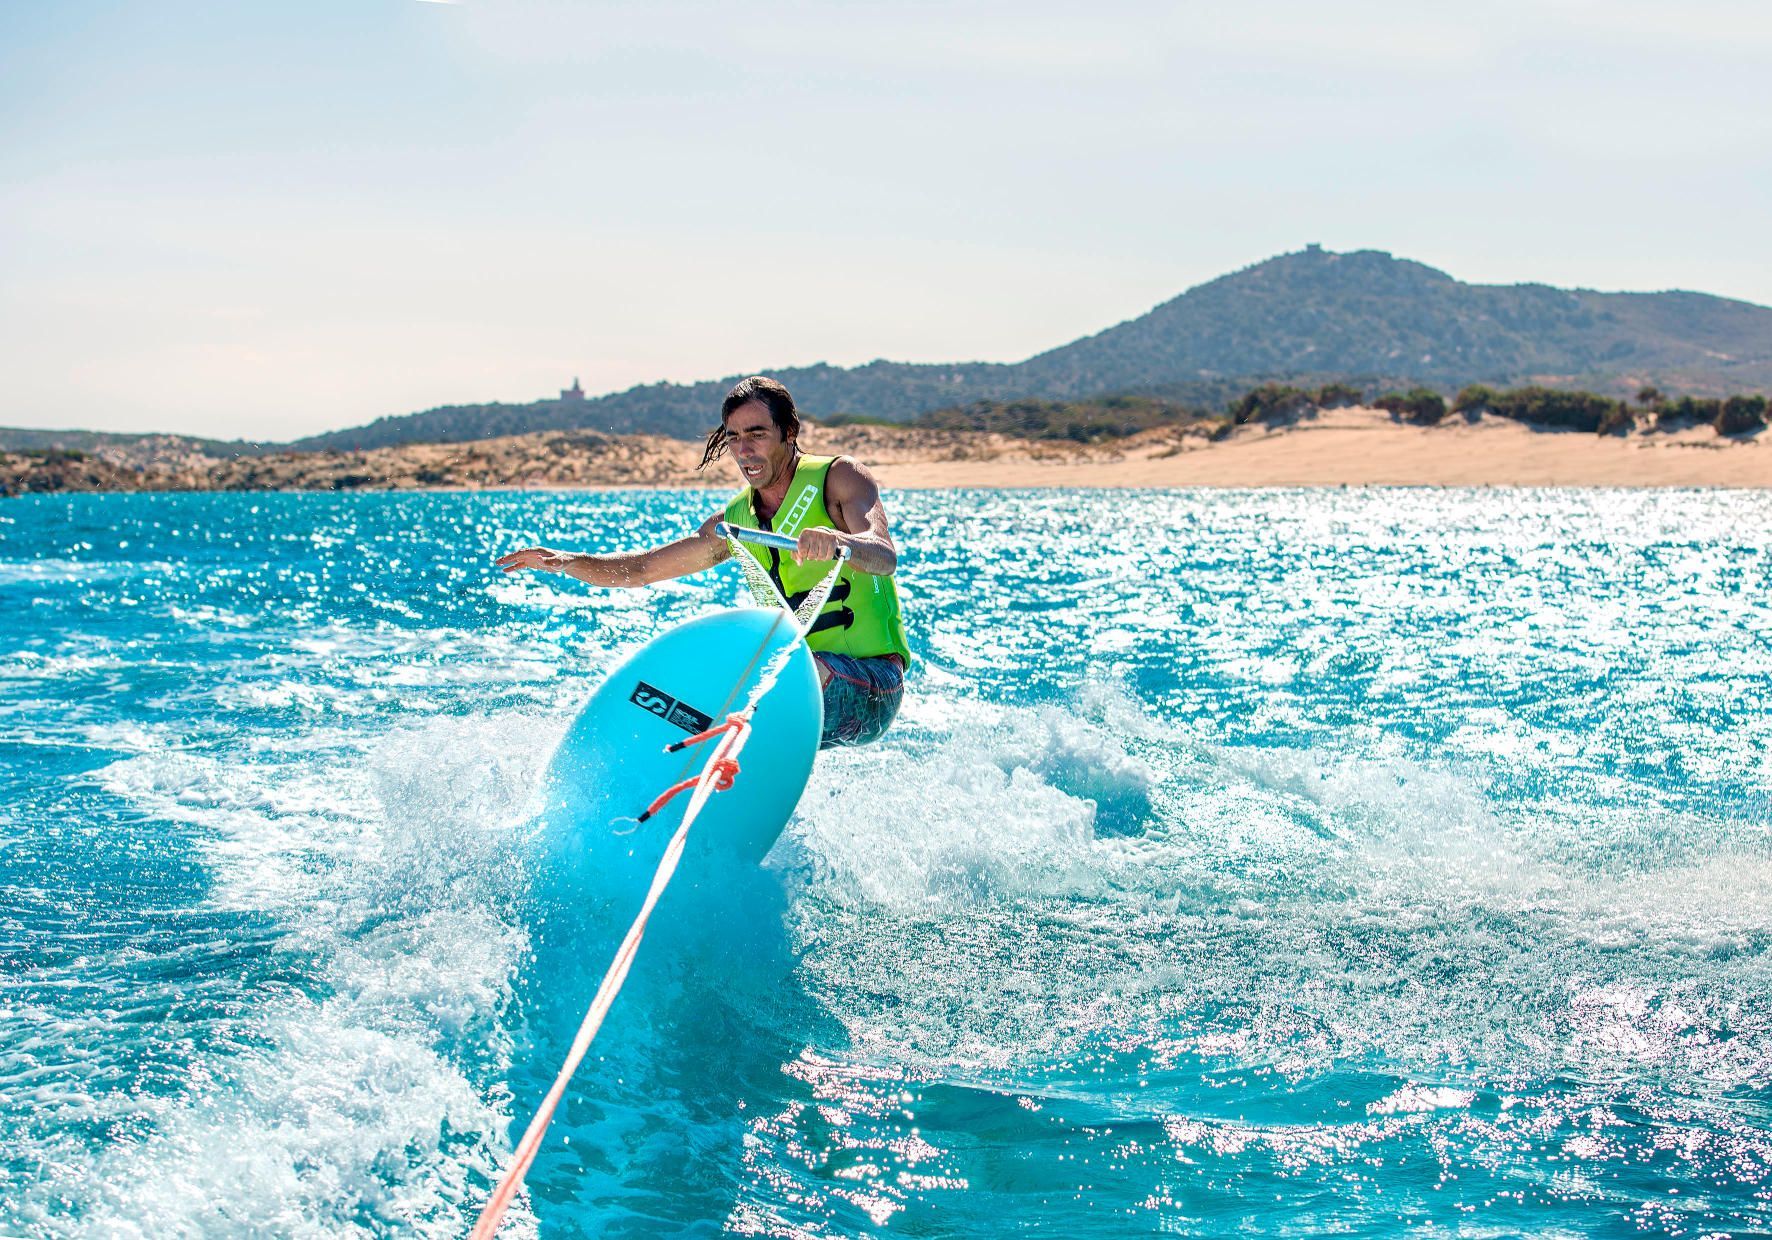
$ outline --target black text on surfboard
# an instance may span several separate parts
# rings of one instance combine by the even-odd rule
[[[712,724],[711,716],[695,709],[643,681],[639,681],[629,700],[670,723],[692,734],[707,730]]]

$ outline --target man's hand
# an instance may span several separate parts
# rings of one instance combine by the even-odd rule
[[[826,527],[812,527],[802,531],[798,538],[797,546],[793,554],[796,562],[836,560],[838,549],[848,544],[849,536],[837,530]]]
[[[522,569],[549,572],[565,572],[575,557],[570,553],[556,551],[543,547],[530,547],[508,554],[495,561],[496,566],[508,574]]]
[[[533,546],[501,556],[494,563],[507,574],[522,570],[559,573],[593,586],[611,588],[633,588],[683,576],[709,568],[726,558],[730,552],[723,541],[711,533],[711,524],[718,518],[711,518],[698,533],[649,551],[605,554],[576,553]]]

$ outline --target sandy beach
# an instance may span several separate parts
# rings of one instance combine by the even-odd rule
[[[1586,432],[1536,429],[1503,418],[1451,419],[1431,428],[1399,424],[1387,411],[1359,408],[1326,411],[1287,427],[1244,426],[1217,443],[1203,435],[1155,431],[1091,449],[1009,447],[989,459],[947,459],[925,454],[896,454],[888,436],[870,456],[864,446],[843,447],[873,462],[884,484],[907,488],[961,486],[1230,487],[1366,485],[1499,486],[1772,487],[1772,452],[1760,439],[1734,440],[1718,436],[1710,427],[1605,437]]]
[[[1096,444],[1020,439],[998,434],[889,426],[806,427],[802,441],[810,452],[850,455],[870,465],[888,488],[1007,487],[1236,487],[1357,485],[1711,487],[1772,487],[1772,452],[1765,435],[1731,440],[1707,427],[1613,435],[1537,428],[1499,417],[1451,417],[1431,428],[1411,425],[1380,409],[1327,410],[1283,426],[1244,425],[1215,440],[1206,426],[1162,428]],[[723,463],[698,473],[701,444],[672,438],[577,431],[536,433],[457,444],[418,444],[360,452],[287,453],[218,459],[181,449],[176,441],[64,457],[0,453],[0,492],[122,490],[418,490],[422,489],[693,487],[731,488],[733,479]]]

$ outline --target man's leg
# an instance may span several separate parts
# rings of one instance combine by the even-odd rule
[[[823,685],[824,725],[820,748],[869,743],[882,736],[895,717],[904,693],[904,666],[896,655],[862,658],[827,652],[813,653]]]

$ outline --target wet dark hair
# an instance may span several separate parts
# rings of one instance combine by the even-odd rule
[[[783,384],[768,377],[755,376],[742,380],[731,389],[721,404],[721,424],[708,434],[704,447],[704,455],[697,469],[703,469],[725,454],[730,435],[725,422],[735,410],[752,401],[761,401],[769,410],[774,424],[781,430],[784,440],[792,441],[797,439],[801,424],[792,396]]]

